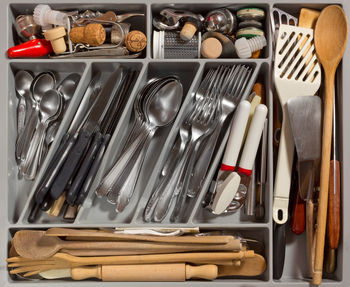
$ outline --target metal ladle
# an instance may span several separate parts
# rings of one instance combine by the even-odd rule
[[[30,94],[30,87],[33,80],[33,79],[32,75],[28,72],[23,70],[16,72],[15,79],[15,87],[17,96],[19,99],[19,101],[17,109],[17,138],[21,134],[24,128],[26,113],[27,101],[29,100]],[[17,156],[17,151],[16,154]]]
[[[38,108],[40,113],[40,122],[34,134],[33,138],[33,142],[28,152],[28,156],[25,167],[23,172],[26,174],[26,178],[30,180],[34,179],[36,174],[40,157],[45,139],[46,131],[50,122],[54,121],[59,115],[61,110],[62,104],[62,97],[60,93],[54,89],[46,91],[42,98]]]
[[[40,74],[35,77],[32,83],[31,88],[31,98],[30,96],[32,107],[28,120],[26,123],[23,133],[21,134],[17,143],[18,147],[17,148],[20,154],[20,158],[23,163],[26,159],[27,155],[30,145],[30,142],[38,121],[38,113],[39,111],[38,106],[44,93],[48,90],[54,88],[55,84],[55,79],[52,73],[45,73]]]

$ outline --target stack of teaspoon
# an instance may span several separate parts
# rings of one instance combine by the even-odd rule
[[[165,126],[173,122],[181,106],[183,98],[183,88],[179,79],[175,75],[161,78],[153,78],[141,89],[134,103],[134,111],[135,119],[134,124],[127,141],[121,154],[114,165],[103,179],[96,191],[98,197],[106,196],[108,201],[115,205],[116,212],[122,212],[128,204],[134,192],[139,175],[142,168],[144,159],[151,141],[157,129]]]
[[[187,214],[186,210],[196,196],[208,169],[215,146],[225,122],[233,112],[238,104],[242,99],[243,95],[247,93],[247,84],[249,81],[252,69],[242,65],[235,65],[231,67],[220,66],[216,69],[210,69],[204,78],[198,89],[194,98],[194,103],[191,109],[181,125],[177,139],[163,167],[157,184],[145,208],[143,217],[146,222],[152,221],[159,222],[163,221],[168,215],[170,210],[173,209],[170,220],[174,222],[185,221]],[[205,100],[211,100],[215,100],[217,107],[217,115],[215,119],[211,121],[211,127],[207,129],[202,130],[202,136],[198,137],[198,133],[194,128],[196,121],[200,114],[208,111],[200,104]],[[193,182],[200,183],[194,191],[192,187]],[[203,157],[208,162],[202,162]]]
[[[110,139],[119,121],[120,116],[125,106],[133,83],[137,76],[137,72],[129,70],[120,65],[108,78],[101,91],[101,72],[95,73],[87,88],[80,104],[68,131],[63,137],[60,145],[52,159],[35,193],[34,198],[35,202],[28,219],[29,222],[34,222],[37,218],[39,210],[48,211],[56,199],[63,198],[66,207],[73,206],[77,207],[83,203],[88,194],[91,185],[96,175]]]
[[[51,142],[46,140],[46,134],[49,127],[56,122],[56,132],[60,122],[59,118],[62,118],[73,94],[80,79],[80,75],[75,73],[68,75],[55,89],[56,83],[55,75],[51,72],[44,72],[37,75],[34,79],[28,71],[21,70],[16,73],[15,78],[15,84],[17,93],[20,97],[17,114],[18,131],[16,147],[16,158],[20,161],[19,168],[20,172],[27,180],[33,180],[36,176],[39,167],[48,149]]]

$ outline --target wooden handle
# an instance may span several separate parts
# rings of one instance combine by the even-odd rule
[[[186,265],[186,279],[197,278],[211,280],[216,279],[218,275],[218,267],[215,265],[208,265],[196,266]]]
[[[263,84],[263,83],[258,82],[254,84],[253,88],[253,92],[255,92],[257,96],[260,96],[261,100],[262,105],[263,104],[266,104],[265,89],[264,85]]]
[[[328,201],[329,207],[328,207],[327,230],[327,236],[330,249],[337,249],[339,243],[340,225],[340,170],[340,166],[339,161],[333,159],[330,163],[330,172],[329,193],[329,197]]]
[[[298,235],[302,234],[304,232],[305,228],[305,201],[301,199],[300,195],[299,194],[299,190],[296,190],[296,192],[293,205],[293,211],[291,220],[291,228],[292,232]]]
[[[71,277],[75,280],[82,280],[90,278],[97,278],[107,282],[127,281],[142,282],[140,281],[147,282],[154,281],[152,282],[163,281],[171,282],[178,281],[185,281],[186,279],[197,278],[211,280],[215,279],[218,273],[218,269],[216,265],[189,266],[183,263],[179,263],[175,264],[155,264],[133,265],[106,265],[91,267],[71,268]]]
[[[333,95],[334,87],[334,71],[326,71],[325,76],[325,85],[324,108],[323,124],[322,145],[321,170],[320,181],[320,190],[318,204],[316,239],[315,267],[313,279],[313,284],[320,285],[322,281],[322,274],[324,254],[326,221],[327,219],[328,196],[330,164],[331,145],[332,137],[332,120],[334,93]]]
[[[90,278],[95,278],[102,279],[102,271],[101,264],[100,266],[88,267],[79,267],[71,268],[71,278],[74,280],[82,280]]]
[[[315,250],[314,229],[314,205],[312,201],[313,200],[308,200],[306,204],[306,234],[307,252],[308,268],[310,277],[313,277],[315,258]]]

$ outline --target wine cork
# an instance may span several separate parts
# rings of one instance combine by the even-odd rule
[[[132,52],[139,52],[143,50],[146,47],[147,43],[147,38],[145,34],[140,31],[136,30],[135,30],[128,33],[125,39],[125,45],[128,50]]]
[[[180,38],[185,41],[190,41],[193,37],[197,30],[197,28],[195,24],[191,22],[186,22],[182,29],[180,33]]]
[[[220,41],[218,39],[214,38],[208,38],[202,42],[201,47],[201,55],[205,58],[214,59],[220,57],[220,56],[222,52],[222,45]]]
[[[70,33],[70,38],[73,43],[82,43],[87,44],[91,46],[98,46],[102,45],[105,41],[106,37],[106,32],[104,28],[101,24],[100,24],[93,23],[89,24],[84,27],[73,27]]]
[[[60,54],[66,51],[66,44],[64,38],[64,37],[66,34],[65,28],[63,27],[57,27],[46,31],[44,34],[45,39],[48,41],[50,41],[52,47],[55,54]]]
[[[259,58],[261,51],[262,50],[258,50],[255,52],[253,52],[251,58],[255,59],[258,58]]]

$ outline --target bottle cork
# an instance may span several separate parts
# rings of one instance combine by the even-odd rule
[[[125,41],[125,45],[127,49],[131,52],[139,52],[143,50],[146,47],[147,43],[147,38],[145,34],[140,31],[136,30],[129,32],[126,36]]]
[[[60,54],[66,51],[66,44],[64,38],[65,34],[66,36],[66,32],[65,28],[60,26],[46,31],[44,34],[45,39],[48,41],[50,41],[52,47],[55,54]]]
[[[101,24],[95,23],[93,23],[89,24],[84,27],[73,27],[70,33],[70,38],[73,43],[80,43],[87,44],[91,46],[98,46],[102,45],[105,41],[106,37],[106,32],[104,28]]]
[[[190,22],[186,22],[183,27],[180,33],[180,38],[185,41],[190,41],[193,37],[197,30],[197,26],[194,23]]]
[[[218,39],[214,38],[208,38],[202,42],[201,47],[201,55],[205,58],[214,59],[220,57],[220,56],[222,52],[222,45],[220,41]]]

